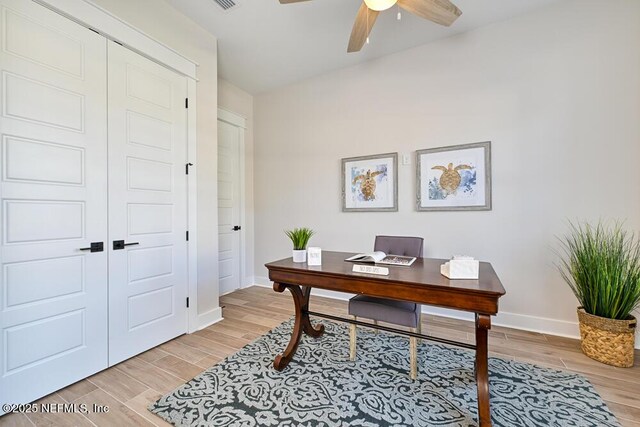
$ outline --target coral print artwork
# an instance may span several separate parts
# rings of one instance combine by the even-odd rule
[[[397,210],[397,153],[342,159],[342,179],[343,211],[392,211]]]
[[[423,150],[417,152],[418,177],[417,209],[425,211],[440,210],[491,210],[490,151],[490,142],[482,143]]]

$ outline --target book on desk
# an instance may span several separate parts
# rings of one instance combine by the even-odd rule
[[[386,254],[381,251],[376,251],[368,253],[358,254],[345,259],[345,261],[353,262],[357,262],[381,264],[400,266],[411,266],[415,261],[417,257],[402,256],[398,255]]]

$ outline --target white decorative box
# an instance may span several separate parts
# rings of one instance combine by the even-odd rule
[[[451,279],[479,279],[479,261],[474,259],[473,257],[463,256],[454,256],[451,260],[442,265],[440,269],[441,274]]]
[[[319,266],[322,264],[321,251],[322,253],[321,248],[317,247],[308,247],[307,250],[307,265],[310,266]]]

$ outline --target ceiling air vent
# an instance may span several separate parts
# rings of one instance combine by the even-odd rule
[[[214,0],[214,2],[218,4],[224,11],[227,11],[237,6],[236,2],[232,0]]]

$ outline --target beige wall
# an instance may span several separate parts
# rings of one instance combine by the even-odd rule
[[[265,281],[265,262],[290,255],[290,244],[281,230],[296,226],[310,226],[318,232],[311,243],[328,250],[363,251],[372,249],[374,234],[420,235],[426,239],[426,257],[445,257],[462,252],[493,263],[508,293],[501,301],[499,323],[575,335],[575,300],[555,269],[557,236],[567,231],[566,219],[620,218],[634,231],[640,230],[640,169],[637,165],[640,152],[640,2],[633,0],[600,1],[576,0],[559,2],[530,14],[315,78],[255,98],[255,205],[256,245],[255,264],[257,281]],[[415,150],[492,140],[493,160],[493,210],[488,212],[415,212]],[[397,151],[411,156],[411,165],[399,165],[399,213],[340,213],[340,158]]]
[[[241,279],[241,286],[246,286],[253,283],[254,269],[254,202],[253,204],[254,194],[253,172],[254,166],[254,105],[253,96],[239,88],[224,80],[218,79],[218,107],[246,118],[244,156],[245,169],[244,178],[244,192],[245,196],[243,210],[244,210],[245,220],[241,227],[244,234],[244,267],[245,275]]]
[[[93,0],[98,4],[112,13],[185,56],[200,64],[197,70],[197,150],[198,222],[198,313],[202,323],[213,320],[219,312],[218,296],[217,229],[217,120],[217,39],[163,1],[153,0]]]

